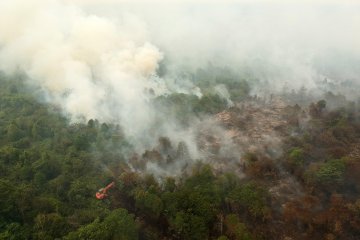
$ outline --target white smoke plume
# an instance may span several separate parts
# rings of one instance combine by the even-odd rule
[[[270,88],[282,89],[286,83],[289,88],[299,88],[304,86],[309,90],[317,87],[317,81],[325,78],[345,80],[359,80],[360,44],[360,5],[354,1],[269,1],[253,1],[237,0],[227,1],[205,0],[197,3],[181,0],[168,1],[154,0],[150,1],[144,0],[131,1],[127,0],[1,0],[0,5],[0,68],[6,72],[21,69],[50,93],[53,101],[60,103],[73,118],[81,116],[103,120],[112,120],[116,118],[124,122],[134,123],[137,119],[148,118],[150,113],[144,107],[144,87],[155,88],[160,93],[169,92],[162,79],[152,77],[164,55],[168,59],[170,72],[182,66],[195,70],[199,67],[204,67],[210,62],[235,69],[246,77],[251,76],[267,83],[266,90]],[[186,89],[168,81],[171,90],[188,93],[191,86]],[[130,112],[139,116],[128,119]],[[79,3],[85,10],[72,6]],[[201,96],[199,90],[195,89],[196,95]],[[114,106],[122,109],[117,111]]]
[[[78,8],[51,0],[32,0],[28,1],[12,0],[0,1],[0,69],[8,73],[19,70],[24,71],[32,81],[41,86],[49,95],[52,102],[59,104],[63,107],[65,112],[75,119],[79,117],[96,118],[102,121],[121,121],[131,133],[132,130],[142,130],[133,126],[144,126],[139,122],[149,118],[150,113],[146,107],[144,88],[150,84],[149,77],[154,74],[163,55],[157,47],[148,42],[146,30],[141,22],[130,16],[122,21],[117,23],[106,18],[86,14]]]

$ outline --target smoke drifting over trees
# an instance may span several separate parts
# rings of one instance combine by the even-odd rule
[[[0,0],[0,192],[6,196],[0,196],[0,239],[79,239],[83,238],[134,239],[356,239],[360,232],[360,181],[359,177],[360,161],[360,4],[355,2],[327,1],[221,1],[69,0]],[[103,202],[93,196],[97,189],[110,182],[116,183]]]
[[[360,28],[359,6],[334,3],[321,3],[312,5],[304,3],[288,4],[278,2],[268,3],[231,2],[227,3],[213,2],[209,4],[176,1],[172,4],[160,1],[156,2],[102,1],[80,2],[79,6],[75,5],[76,1],[53,1],[33,0],[24,2],[20,0],[10,1],[1,1],[0,12],[0,69],[6,73],[22,72],[27,76],[29,85],[36,85],[46,101],[60,106],[64,113],[74,121],[83,121],[91,118],[120,124],[125,134],[140,152],[154,147],[154,139],[169,135],[175,144],[186,142],[193,160],[206,157],[198,146],[199,129],[197,125],[206,125],[202,114],[214,113],[223,106],[232,107],[234,100],[242,99],[248,94],[264,96],[277,92],[306,89],[314,96],[328,90],[341,89],[352,98],[355,94],[352,86],[359,85],[360,35],[356,30]],[[220,127],[213,122],[206,131],[216,131],[218,136]],[[181,107],[174,111],[165,104],[169,101]],[[192,122],[184,126],[179,125],[179,121],[184,123],[185,119]],[[186,94],[174,99],[171,94]],[[200,114],[191,114],[200,110]]]
[[[143,89],[150,75],[154,74],[162,57],[161,53],[155,46],[148,43],[141,27],[130,24],[116,24],[108,19],[83,13],[80,9],[55,1],[2,1],[1,6],[1,68],[6,72],[22,71],[28,75],[30,83],[39,85],[44,91],[50,101],[60,105],[74,119],[81,117],[113,121],[118,119],[126,124],[130,124],[130,112],[132,124],[136,125],[136,120],[145,119],[148,113],[145,107]]]
[[[163,1],[150,2],[108,1],[79,1],[85,10],[69,5],[78,1],[49,1],[33,0],[29,1],[2,1],[1,42],[2,70],[13,71],[18,68],[22,69],[58,99],[68,90],[64,105],[71,114],[92,117],[114,118],[114,111],[109,109],[108,103],[120,104],[129,101],[136,101],[133,96],[143,96],[142,89],[149,84],[149,76],[155,74],[159,64],[164,56],[169,75],[173,77],[180,71],[206,67],[209,62],[241,71],[244,78],[253,77],[270,87],[278,90],[283,88],[285,83],[291,88],[305,87],[309,89],[317,88],[317,82],[326,78],[330,80],[358,80],[359,71],[360,35],[357,30],[360,26],[359,8],[357,4],[331,2],[307,3],[269,3],[238,1],[225,2],[195,3],[176,1],[168,4]],[[115,95],[111,100],[105,98]]]
[[[119,121],[129,135],[136,136],[149,130],[146,126],[152,125],[158,112],[147,104],[150,96],[143,89],[151,89],[156,95],[174,92],[201,95],[190,75],[181,77],[183,71],[193,72],[200,68],[206,68],[209,62],[215,65],[232,69],[238,74],[237,78],[252,79],[258,80],[253,88],[254,94],[258,94],[266,89],[281,90],[285,87],[298,89],[302,87],[313,90],[318,88],[318,82],[327,78],[331,81],[353,80],[358,84],[358,68],[360,49],[360,36],[357,30],[360,26],[359,6],[334,3],[321,3],[312,5],[304,3],[288,4],[277,2],[267,4],[243,2],[220,3],[215,1],[210,4],[182,2],[167,3],[160,1],[156,2],[100,1],[81,1],[83,9],[72,5],[77,1],[45,1],[39,0],[17,1],[2,1],[1,6],[0,41],[1,49],[0,53],[1,69],[6,72],[23,71],[28,75],[29,81],[38,85],[43,89],[49,101],[61,105],[65,112],[75,119],[80,117],[91,118],[107,121]],[[159,64],[164,66],[166,73],[160,78],[156,76]],[[223,96],[223,90],[218,94]]]
[[[360,233],[360,67],[360,4],[354,1],[328,1],[202,0],[194,2],[183,0],[0,0],[0,191],[4,196],[0,198],[0,239],[194,239],[198,240],[209,239],[357,239]],[[95,192],[102,186],[109,186],[113,187],[102,191],[102,200],[95,198]]]

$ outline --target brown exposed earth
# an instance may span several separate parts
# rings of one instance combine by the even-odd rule
[[[254,98],[247,101],[242,102],[227,110],[221,112],[216,115],[216,121],[224,127],[227,136],[231,138],[236,145],[245,153],[259,153],[273,157],[277,157],[281,154],[282,144],[282,136],[287,133],[285,132],[289,125],[286,115],[287,104],[280,98],[272,98],[267,101],[258,98]]]

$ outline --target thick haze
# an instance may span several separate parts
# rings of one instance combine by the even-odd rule
[[[201,1],[197,3],[189,3],[189,1],[173,1],[171,5],[160,1],[152,4],[147,1],[139,1],[128,3],[132,1],[112,1],[108,4],[98,4],[91,0],[92,4],[88,4],[86,9],[91,12],[116,18],[124,12],[138,16],[146,23],[148,31],[153,43],[157,45],[165,54],[165,59],[172,63],[173,68],[186,67],[192,69],[205,66],[210,62],[216,65],[227,66],[240,71],[249,73],[259,79],[269,81],[272,87],[281,89],[285,82],[291,87],[298,88],[304,85],[308,88],[316,88],[316,81],[325,77],[337,80],[359,79],[360,71],[360,4],[353,1],[285,1],[233,1]]]
[[[136,122],[149,117],[145,103],[144,89],[149,83],[148,78],[155,73],[159,63],[163,56],[159,49],[149,42],[143,25],[137,21],[130,18],[121,23],[116,23],[106,18],[83,13],[79,8],[68,6],[56,1],[40,0],[12,1],[1,1],[0,6],[0,62],[2,70],[9,73],[19,70],[24,71],[29,77],[31,82],[41,86],[48,95],[50,101],[60,104],[69,115],[75,120],[79,117],[94,118],[104,121],[120,121],[126,126],[135,124],[143,126]]]
[[[254,87],[254,92],[283,89],[285,85],[290,88],[318,89],[318,85],[324,78],[336,82],[350,80],[355,84],[360,84],[360,5],[353,1],[304,1],[290,1],[286,3],[279,1],[202,1],[195,3],[188,1],[126,1],[68,0],[64,1],[46,0],[0,0],[0,70],[9,74],[19,71],[26,73],[30,83],[41,87],[48,101],[61,106],[65,113],[74,120],[96,118],[102,121],[119,122],[127,135],[143,146],[163,135],[172,137],[175,142],[184,141],[188,144],[190,152],[194,157],[198,157],[194,129],[180,129],[171,118],[165,117],[149,105],[150,95],[148,89],[154,89],[154,96],[174,92],[190,93],[201,97],[201,90],[183,76],[181,81],[175,81],[179,73],[214,66],[228,67],[244,78],[258,79],[261,84]],[[161,64],[166,66],[167,72],[160,77],[156,75]],[[223,85],[215,88],[220,96],[228,95]],[[193,126],[201,124],[198,119]]]

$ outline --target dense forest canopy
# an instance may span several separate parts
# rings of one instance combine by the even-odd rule
[[[359,143],[360,125],[358,104],[346,101],[342,107],[331,110],[327,103],[341,97],[327,92],[324,99],[303,106],[287,105],[281,109],[281,115],[286,124],[277,130],[284,140],[283,152],[279,155],[264,151],[247,151],[239,158],[237,167],[241,174],[233,170],[228,171],[205,159],[200,159],[179,175],[172,177],[155,176],[144,169],[144,165],[148,161],[161,165],[171,164],[184,158],[190,158],[185,142],[175,147],[167,136],[154,141],[155,148],[138,153],[124,135],[120,126],[91,119],[84,123],[71,123],[56,106],[44,103],[30,90],[22,76],[1,76],[0,113],[0,188],[3,195],[0,201],[0,239],[7,239],[323,239],[356,239],[360,233],[360,191],[359,187],[360,153]],[[200,97],[177,94],[154,99],[154,104],[163,106],[179,116],[179,121],[188,126],[192,114],[213,116],[225,112],[233,117],[222,123],[224,128],[231,129],[246,127],[251,128],[251,119],[244,123],[239,116],[248,114],[245,106],[229,106],[214,94]],[[264,100],[246,95],[248,85],[244,82],[236,86],[244,93],[241,97],[231,95],[234,102],[254,104],[250,109],[254,110]],[[115,187],[109,191],[109,197],[101,201],[95,198],[96,191],[111,181],[115,181]],[[223,146],[212,145],[213,161],[230,161],[218,153]]]

